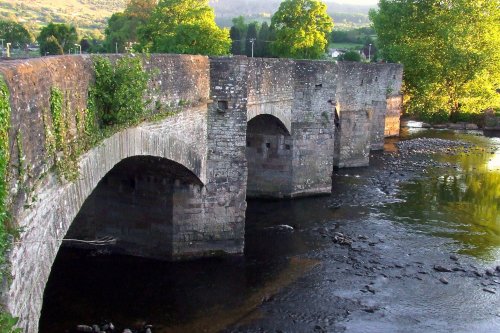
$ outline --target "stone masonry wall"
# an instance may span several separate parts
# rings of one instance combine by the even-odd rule
[[[247,196],[254,197],[289,197],[293,191],[291,185],[292,181],[292,140],[290,135],[291,131],[293,99],[294,95],[294,61],[290,60],[280,59],[250,58],[248,74],[248,103],[247,120],[248,120],[246,157],[248,162]]]
[[[334,136],[335,132],[333,107],[331,102],[334,98],[337,87],[336,75],[337,71],[335,63],[323,61],[296,61],[294,72],[294,102],[292,110],[292,147],[293,153],[292,164],[293,172],[291,197],[331,192],[331,179],[333,168]]]
[[[202,227],[204,232],[210,236],[198,244],[204,248],[211,243],[221,250],[230,253],[242,253],[244,245],[244,227],[246,204],[247,161],[245,157],[246,143],[248,88],[247,84],[248,72],[248,62],[246,57],[211,58],[211,86],[210,95],[212,103],[208,110],[207,161],[208,172],[207,177],[204,212],[205,216],[205,223]]]
[[[336,98],[337,106],[340,116],[340,133],[338,141],[338,154],[335,159],[337,167],[347,167],[366,166],[369,162],[369,149],[382,149],[385,129],[385,117],[387,110],[387,98],[400,95],[402,76],[402,66],[395,64],[368,64],[348,62],[339,62],[338,80],[339,84]]]
[[[389,96],[387,99],[387,111],[385,121],[385,129],[384,133],[385,137],[390,137],[399,136],[400,128],[400,121],[401,113],[403,102],[403,95],[397,96]]]
[[[294,71],[294,64],[293,60],[281,59],[249,58],[248,82],[248,103],[247,120],[251,120],[258,115],[263,114],[273,115],[283,123],[289,132],[291,131],[291,111],[294,97],[293,86],[294,79],[293,75]]]

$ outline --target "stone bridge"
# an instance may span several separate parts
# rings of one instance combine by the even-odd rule
[[[246,197],[293,197],[330,193],[333,167],[368,166],[370,149],[382,149],[384,136],[398,135],[401,97],[402,66],[394,64],[339,63],[324,61],[297,61],[282,59],[251,59],[244,57],[210,58],[201,56],[155,55],[143,60],[146,70],[151,72],[147,97],[154,104],[179,106],[181,111],[163,120],[144,124],[118,132],[78,158],[79,176],[74,182],[60,181],[53,172],[53,162],[47,156],[46,132],[44,115],[49,108],[50,91],[54,86],[63,92],[65,112],[72,132],[77,127],[78,113],[86,108],[88,92],[94,77],[92,58],[88,56],[67,56],[0,62],[0,72],[10,92],[11,116],[9,185],[12,222],[20,231],[8,258],[11,277],[4,284],[2,301],[9,311],[20,318],[19,326],[26,332],[37,332],[44,290],[59,247],[70,239],[90,240],[108,236],[116,237],[115,252],[166,259],[209,255],[217,253],[242,253],[244,244]],[[20,164],[26,166],[25,172],[20,171]]]

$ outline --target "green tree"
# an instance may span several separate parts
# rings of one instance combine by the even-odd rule
[[[242,15],[239,16],[232,19],[233,27],[237,28],[240,32],[240,44],[241,53],[239,54],[245,54],[246,44],[246,33],[248,28],[248,24],[246,22],[245,24],[245,19]]]
[[[228,29],[222,29],[217,26],[215,22],[215,15],[213,10],[208,4],[208,0],[160,0],[157,6],[154,10],[148,23],[140,31],[140,39],[142,47],[154,52],[167,52],[197,54],[212,55],[222,55],[229,54],[231,43]]]
[[[41,55],[63,55],[64,53],[62,46],[60,45],[58,40],[53,36],[49,36],[42,45],[41,43],[40,46],[40,51]]]
[[[271,25],[276,33],[276,39],[272,44],[273,51],[276,56],[285,57],[298,58],[317,59],[323,57],[328,45],[328,36],[333,28],[333,20],[328,16],[326,4],[319,0],[284,0],[280,5],[279,9],[272,17]]]
[[[24,45],[31,43],[34,39],[30,32],[21,24],[12,21],[8,21],[0,20],[0,39],[4,39],[4,44],[9,41],[13,45],[19,46]]]
[[[105,39],[104,43],[106,51],[110,53],[123,53],[128,43],[137,42],[137,37],[136,32],[138,25],[139,21],[137,19],[127,15],[124,13],[115,13],[108,19],[108,24],[105,30]]]
[[[500,47],[500,8],[498,0],[445,0],[441,1],[425,0],[380,0],[379,9],[370,12],[370,17],[377,32],[379,46],[383,55],[387,60],[404,63],[405,69],[405,77],[404,92],[406,97],[405,106],[407,112],[432,117],[433,114],[447,114],[452,116],[458,113],[479,112],[487,108],[500,107],[500,95],[496,91],[500,86]]]
[[[258,34],[257,42],[256,47],[256,55],[259,57],[270,57],[271,53],[269,49],[270,42],[272,38],[272,33],[269,26],[267,22],[263,22]]]
[[[349,61],[360,62],[361,60],[361,56],[359,52],[357,51],[352,50],[338,56],[337,60],[340,61]]]
[[[55,50],[54,47],[56,47],[54,41],[51,37],[55,38],[62,49],[66,54],[70,49],[74,47],[74,44],[78,42],[78,35],[75,27],[64,24],[57,24],[51,23],[44,27],[43,27],[37,39],[40,46],[40,54],[44,56],[47,51],[50,55],[54,53],[50,52]]]
[[[147,23],[156,5],[156,0],[130,0],[124,12],[119,13],[115,13],[109,18],[107,26],[105,30],[105,40],[104,45],[107,52],[113,53],[117,51],[123,53],[128,46],[138,42],[138,29]]]
[[[258,31],[258,24],[257,22],[253,22],[249,24],[248,25],[246,36],[246,48],[245,46],[247,56],[250,57],[252,56],[252,48],[254,52],[254,57],[255,55],[255,44],[257,39]],[[253,43],[253,48],[252,46]]]
[[[230,30],[230,37],[232,41],[231,49],[231,53],[234,55],[239,55],[243,54],[241,44],[241,33],[238,27],[234,26],[232,26]]]
[[[157,0],[129,0],[127,4],[126,8],[124,12],[128,16],[136,18],[140,21],[144,23],[148,21],[152,13],[156,6]]]

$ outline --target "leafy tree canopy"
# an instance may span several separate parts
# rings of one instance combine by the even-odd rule
[[[156,0],[130,0],[124,12],[113,14],[108,21],[108,24],[105,31],[106,36],[104,45],[107,52],[124,52],[126,47],[139,41],[137,36],[139,27],[147,23],[156,5]]]
[[[53,44],[53,39],[48,40],[51,36],[55,38],[62,49],[66,54],[78,41],[78,35],[75,27],[64,24],[57,24],[51,23],[44,27],[43,27],[37,39],[40,46],[40,51],[41,55],[45,55],[47,51],[51,55],[48,44]],[[54,46],[50,46],[51,51]]]
[[[11,21],[0,20],[0,39],[4,39],[4,46],[7,42],[17,46],[25,45],[31,43],[34,39],[30,32],[21,24]]]
[[[232,26],[230,30],[230,37],[232,41],[231,49],[231,53],[234,55],[238,55],[242,54],[241,39],[241,32],[238,27],[234,26]]]
[[[140,29],[140,39],[142,47],[154,52],[167,52],[212,55],[224,55],[229,53],[231,45],[231,41],[228,29],[222,29],[217,26],[215,22],[215,15],[213,10],[209,5],[207,0],[160,0],[153,12],[150,19],[146,25]]]
[[[406,108],[408,112],[426,115],[437,113],[479,112],[489,107],[500,107],[500,95],[496,91],[500,86],[500,8],[498,0],[380,0],[379,9],[369,12],[378,36],[378,44],[387,60],[404,63],[405,69],[405,82]]]
[[[276,35],[276,39],[272,44],[272,48],[275,55],[281,57],[302,58],[315,59],[323,57],[328,45],[328,36],[333,28],[333,20],[328,16],[326,4],[319,0],[284,0],[277,11],[272,18],[271,26],[275,31]]]
[[[129,16],[137,18],[143,22],[146,22],[155,8],[158,0],[129,0],[126,8],[124,13]]]

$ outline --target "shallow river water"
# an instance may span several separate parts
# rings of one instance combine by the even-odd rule
[[[279,201],[250,201],[247,212],[245,256],[218,258],[172,263],[63,248],[59,253],[46,289],[40,328],[41,332],[72,332],[78,324],[100,324],[106,320],[112,321],[120,332],[126,327],[137,331],[147,324],[153,324],[153,332],[492,332],[500,332],[500,267],[495,270],[500,263],[500,138],[490,138],[474,133],[406,129],[403,139],[410,145],[396,145],[398,140],[387,140],[384,152],[372,153],[370,167],[338,170],[333,177],[333,194],[329,196]],[[456,151],[434,138],[468,142],[473,145]]]

